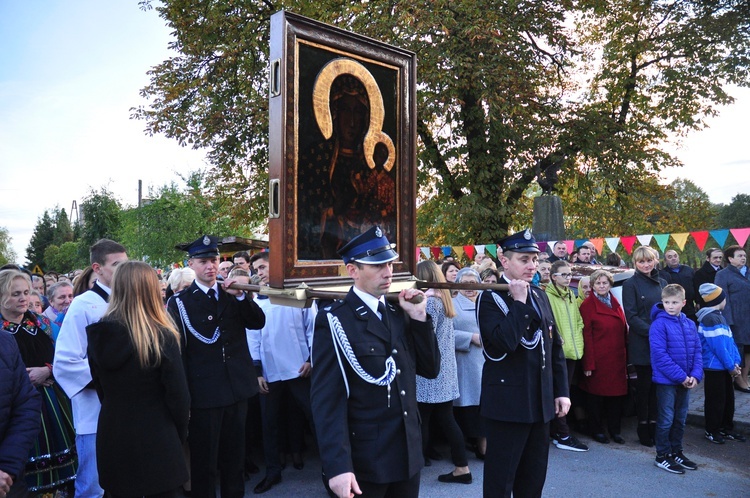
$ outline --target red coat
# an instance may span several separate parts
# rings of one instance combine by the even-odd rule
[[[591,377],[582,376],[578,386],[583,390],[592,394],[603,396],[619,396],[627,394],[627,322],[622,308],[616,298],[610,293],[612,309],[600,301],[593,292],[581,305],[580,310],[584,324],[584,352],[581,362],[582,371],[592,371]]]

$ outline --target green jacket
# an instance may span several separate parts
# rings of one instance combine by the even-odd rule
[[[563,350],[566,359],[575,360],[581,360],[584,351],[583,332],[584,325],[582,318],[578,308],[579,304],[576,297],[569,288],[564,294],[554,284],[550,283],[546,288],[546,293],[549,299],[553,312],[558,331],[563,340]]]

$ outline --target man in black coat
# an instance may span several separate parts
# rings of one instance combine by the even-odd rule
[[[434,379],[439,372],[440,356],[423,293],[415,288],[400,291],[398,307],[385,302],[384,296],[392,283],[392,262],[399,257],[378,226],[373,228],[344,245],[339,252],[354,283],[345,299],[322,309],[317,316],[312,349],[312,410],[324,471],[331,489],[339,497],[350,497],[352,493],[372,497],[396,496],[417,498],[419,491],[420,471],[424,464],[419,416],[416,398],[416,375]]]
[[[706,256],[706,260],[702,266],[695,272],[693,280],[693,285],[695,302],[698,308],[705,306],[705,303],[700,295],[699,288],[703,283],[714,283],[717,272],[722,269],[723,255],[722,249],[715,248],[710,248],[705,251]]]
[[[679,253],[671,249],[666,251],[664,255],[665,267],[660,270],[660,276],[669,284],[679,284],[684,288],[686,303],[682,311],[689,318],[697,323],[695,304],[696,293],[694,285],[694,281],[695,271],[690,267],[680,263]]]
[[[247,342],[245,329],[261,329],[265,323],[265,316],[256,303],[242,291],[229,288],[234,281],[230,278],[217,285],[219,254],[216,237],[203,236],[192,243],[187,249],[189,256],[188,265],[195,271],[196,277],[192,285],[171,298],[168,303],[168,309],[183,336],[183,356],[191,399],[191,411],[188,440],[191,452],[192,496],[200,498],[214,498],[219,470],[221,494],[222,498],[241,498],[244,494],[243,466],[245,453],[245,422],[247,410],[247,400],[258,392],[258,385]]]
[[[0,330],[0,498],[27,496],[28,490],[23,478],[23,471],[41,426],[41,396],[31,383],[15,339],[8,333]]]
[[[498,244],[503,250],[501,261],[504,271],[501,283],[508,284],[509,291],[483,291],[480,297],[477,312],[486,359],[483,370],[480,410],[485,419],[487,446],[484,471],[484,496],[540,497],[546,477],[549,446],[549,423],[553,418],[566,415],[570,407],[566,366],[561,339],[555,326],[553,313],[545,292],[530,284],[536,272],[539,249],[529,229],[499,240]]]

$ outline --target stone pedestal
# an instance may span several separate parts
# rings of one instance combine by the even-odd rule
[[[532,228],[535,238],[540,241],[561,240],[565,240],[565,230],[563,218],[563,212],[561,199],[557,196],[553,195],[543,195],[534,198],[533,224]]]

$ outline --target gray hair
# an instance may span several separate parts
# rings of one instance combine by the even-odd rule
[[[60,288],[65,286],[73,288],[73,284],[67,280],[62,282],[57,282],[50,286],[47,291],[47,297],[50,301],[53,300],[56,293]]]
[[[457,274],[456,279],[456,283],[460,283],[463,276],[469,275],[475,277],[477,282],[482,282],[479,272],[474,269],[470,267],[465,267],[460,270]]]

